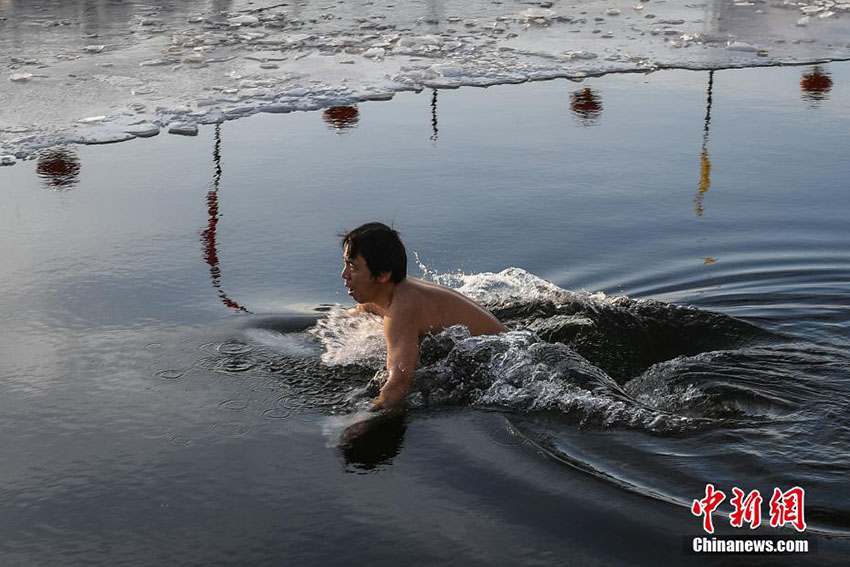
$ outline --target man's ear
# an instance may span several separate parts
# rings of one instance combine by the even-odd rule
[[[377,280],[382,284],[386,283],[390,280],[391,276],[391,272],[387,271],[383,272],[377,276]]]

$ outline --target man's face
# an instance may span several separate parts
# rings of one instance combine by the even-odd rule
[[[344,268],[341,275],[348,290],[348,295],[359,303],[365,303],[371,301],[378,286],[378,281],[372,275],[363,256],[359,255],[353,258],[349,256],[348,248],[346,248],[343,255]]]

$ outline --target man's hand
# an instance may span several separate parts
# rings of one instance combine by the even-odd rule
[[[388,382],[382,389],[378,397],[372,400],[369,411],[404,409],[405,402],[406,388],[390,385]]]

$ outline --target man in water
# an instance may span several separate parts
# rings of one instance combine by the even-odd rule
[[[449,288],[407,276],[407,254],[397,231],[381,223],[371,222],[341,235],[342,241],[344,267],[341,275],[349,295],[358,303],[354,312],[377,314],[383,318],[383,330],[387,345],[387,364],[388,378],[370,409],[374,410],[403,408],[405,397],[411,386],[419,353],[420,339],[426,334],[439,332],[452,325],[465,325],[472,335],[495,334],[508,330],[491,313],[470,299]]]

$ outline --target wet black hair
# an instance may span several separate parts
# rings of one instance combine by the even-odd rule
[[[406,251],[397,231],[381,222],[371,222],[362,225],[350,231],[339,234],[342,248],[347,249],[348,257],[352,259],[362,255],[364,258],[373,278],[385,272],[390,272],[390,278],[395,284],[405,280],[407,273],[407,258]]]

